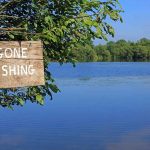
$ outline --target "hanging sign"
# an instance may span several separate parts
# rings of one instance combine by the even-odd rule
[[[41,41],[0,41],[0,88],[13,88],[20,87],[33,86],[44,85],[45,83],[44,78],[44,74],[43,55],[43,46]]]

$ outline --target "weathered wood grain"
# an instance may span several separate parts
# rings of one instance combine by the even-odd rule
[[[26,59],[43,59],[43,45],[41,41],[0,41],[0,48],[2,48],[2,50],[0,52],[1,54],[5,52],[3,51],[7,48],[27,48],[28,50],[28,54],[27,58],[23,58]],[[5,57],[5,55],[3,59],[7,58]],[[18,59],[17,56],[16,59]]]
[[[23,87],[34,86],[43,85],[45,84],[44,73],[43,54],[43,46],[41,41],[19,41],[21,42],[15,41],[0,41],[0,54],[4,54],[5,48],[27,48],[27,57],[23,58],[19,58],[15,57],[11,58],[6,58],[5,55],[1,58],[0,59],[0,88],[10,88]],[[30,66],[28,65],[33,65],[34,70],[35,68],[35,73],[33,74],[22,74],[24,75],[18,74],[11,74],[13,75],[7,74],[5,77],[4,74],[3,66],[9,66],[13,68],[15,66]],[[8,67],[7,69],[9,70]]]
[[[5,60],[1,61],[0,59],[0,88],[6,88],[21,87],[32,86],[43,85],[45,84],[44,77],[44,70],[43,61],[39,60],[24,60],[8,59],[10,60]],[[16,66],[19,65],[33,65],[35,70],[35,74],[31,75],[13,75],[3,76],[2,73],[3,75],[3,70],[1,69],[3,65],[12,66],[12,68],[15,64]]]

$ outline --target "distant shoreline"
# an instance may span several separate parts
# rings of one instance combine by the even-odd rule
[[[136,42],[134,42],[123,40],[123,39],[116,42],[111,41],[104,45],[99,44],[99,45],[96,46],[90,41],[85,42],[84,45],[79,44],[72,50],[71,54],[74,58],[76,60],[79,62],[150,62],[150,40],[145,38],[143,38]]]

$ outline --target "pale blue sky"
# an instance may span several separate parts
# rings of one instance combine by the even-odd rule
[[[120,0],[120,2],[125,12],[122,14],[124,22],[122,23],[116,22],[118,23],[112,23],[112,24],[115,28],[115,33],[116,31],[115,38],[111,38],[110,36],[109,40],[115,41],[121,39],[129,40],[134,41],[139,40],[139,39],[144,37],[146,38],[150,38],[150,0]],[[104,43],[104,41],[100,40],[95,40],[94,42],[95,44]]]

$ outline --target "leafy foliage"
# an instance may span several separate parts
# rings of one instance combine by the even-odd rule
[[[79,44],[72,52],[72,57],[78,61],[80,62],[84,62],[107,61],[124,61],[128,62],[133,61],[133,62],[142,61],[150,61],[150,40],[145,38],[143,38],[136,42],[127,41],[123,40],[120,40],[116,42],[113,42],[111,41],[104,45],[98,44],[100,45],[94,46],[91,42],[87,42],[83,44]]]
[[[120,40],[116,42],[109,42],[105,45],[99,45],[94,47],[94,49],[96,52],[98,57],[99,57],[98,61],[149,61],[150,59],[150,40],[144,38],[136,42],[132,42],[128,41],[128,42],[124,40]]]
[[[118,21],[118,20],[122,21],[120,14],[123,11],[118,1],[119,0],[105,0],[101,1],[97,0],[0,0],[0,40],[42,40],[44,48],[45,78],[46,82],[45,86],[32,87],[12,89],[0,89],[0,104],[4,107],[12,107],[12,105],[18,105],[22,106],[24,102],[28,100],[44,105],[44,98],[48,95],[52,96],[52,92],[58,92],[59,90],[55,84],[48,69],[48,64],[50,60],[59,62],[61,64],[68,62],[74,63],[75,61],[72,56],[72,50],[80,43],[84,43],[88,38],[88,40],[96,38],[107,39],[107,34],[114,36],[114,30],[112,26],[107,23],[111,21],[109,20]]]

